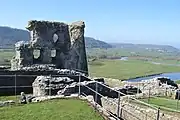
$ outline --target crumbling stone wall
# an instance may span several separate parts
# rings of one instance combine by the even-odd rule
[[[32,56],[33,52],[31,47],[30,49],[30,44],[23,41],[20,41],[16,43],[15,46],[16,54],[11,61],[11,68],[14,69],[19,69],[19,68],[28,64],[33,64],[33,54]]]
[[[56,66],[48,65],[31,65],[33,66],[25,67],[21,68],[21,70],[13,70],[13,71],[6,69],[8,70],[0,70],[0,75],[2,75],[4,76],[0,76],[0,86],[2,87],[0,90],[0,95],[14,95],[16,91],[16,94],[20,94],[22,91],[26,93],[32,93],[33,91],[32,84],[38,75],[39,76],[50,76],[48,75],[54,76],[69,77],[69,78],[74,80],[74,82],[78,82],[79,80],[79,75],[82,82],[83,81],[90,81],[91,79],[85,76],[85,74],[78,72],[74,70],[65,69],[61,69],[53,68]],[[53,79],[53,77],[51,81],[55,80]],[[38,82],[41,83],[41,81]],[[61,84],[58,85],[61,86]],[[53,81],[52,83],[54,83]],[[67,81],[66,82],[67,84]]]
[[[88,71],[87,61],[85,47],[84,35],[84,31],[85,25],[83,21],[73,22],[75,23],[69,24],[70,25],[61,22],[57,22],[41,21],[32,20],[28,22],[28,26],[26,27],[30,32],[30,34],[31,38],[29,43],[22,42],[22,41],[17,43],[15,47],[16,47],[16,53],[15,57],[11,60],[11,67],[14,71],[22,67],[27,66],[34,64],[55,64],[57,68],[76,69],[84,71]],[[39,50],[40,54],[38,58],[34,58],[33,51],[35,50]],[[52,50],[55,51],[55,56],[52,56]]]

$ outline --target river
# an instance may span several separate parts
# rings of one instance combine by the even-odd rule
[[[136,78],[127,80],[127,81],[132,82],[139,82],[143,80],[151,79],[155,77],[167,77],[174,81],[179,80],[180,80],[180,72],[176,72],[178,73],[165,73],[158,75],[151,76],[147,77]]]
[[[139,82],[143,80],[151,79],[155,77],[167,77],[174,81],[179,80],[180,80],[180,72],[176,72],[172,73],[165,73],[158,75],[154,75],[147,77],[136,78],[127,80],[127,81],[132,82]],[[180,66],[180,64],[171,64],[163,63],[155,62],[151,61],[152,64],[158,64],[159,66],[159,64],[163,65],[176,66]],[[128,57],[123,57],[119,60],[128,60]]]

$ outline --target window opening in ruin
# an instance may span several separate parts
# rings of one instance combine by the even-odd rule
[[[35,59],[39,58],[40,56],[40,50],[36,49],[34,50],[33,51],[33,55]]]
[[[64,33],[59,33],[59,43],[63,45],[64,43],[65,38]]]
[[[56,50],[54,49],[52,50],[51,51],[51,57],[56,57]]]
[[[55,33],[53,36],[53,42],[56,43],[58,39],[58,35]]]

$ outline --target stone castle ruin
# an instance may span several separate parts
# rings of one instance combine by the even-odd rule
[[[57,75],[71,78],[75,82],[79,81],[79,75],[82,81],[86,81],[91,80],[87,78],[88,74],[88,68],[86,54],[85,46],[84,33],[85,23],[82,21],[75,22],[71,24],[67,24],[60,22],[40,21],[34,20],[30,20],[26,28],[30,31],[30,38],[29,42],[20,41],[15,44],[15,55],[11,61],[11,68],[0,69],[0,75],[6,75],[4,76],[0,76],[0,87],[4,87],[0,89],[0,95],[5,95],[9,94],[13,95],[16,92],[18,95],[22,90],[26,93],[32,93],[32,85],[37,76],[42,76]],[[65,79],[58,79],[64,84]],[[21,87],[23,86],[29,86],[27,87]],[[51,78],[55,81],[56,79]],[[69,84],[72,82],[68,83]]]
[[[0,90],[0,95],[8,95],[20,94],[23,90],[23,92],[32,94],[37,97],[39,96],[56,95],[69,95],[78,93],[82,94],[91,95],[95,98],[95,93],[86,88],[88,87],[94,90],[96,90],[104,96],[108,96],[112,98],[117,98],[118,94],[117,92],[105,87],[104,85],[99,84],[97,88],[96,83],[98,81],[105,85],[104,79],[93,79],[88,76],[88,70],[86,54],[84,36],[84,32],[85,24],[81,21],[70,24],[69,25],[64,23],[59,22],[39,21],[33,20],[29,22],[27,28],[30,32],[31,37],[29,42],[20,41],[15,44],[15,55],[11,61],[11,69],[0,70],[0,75],[7,75],[4,77],[0,77],[0,86],[3,86],[4,88]],[[100,95],[97,95],[97,101],[100,106],[101,104]],[[119,91],[124,92],[128,91],[125,89],[119,89]]]
[[[30,37],[31,37],[29,42],[20,41],[15,44],[15,55],[11,61],[11,69],[2,71],[0,71],[0,75],[7,74],[6,78],[0,77],[0,86],[12,86],[8,88],[0,89],[0,94],[13,94],[16,92],[18,95],[22,91],[26,93],[33,93],[34,96],[42,96],[49,95],[49,91],[52,95],[63,94],[68,94],[77,93],[79,89],[77,88],[82,84],[81,88],[81,92],[88,94],[93,94],[92,91],[87,90],[83,85],[88,86],[95,90],[95,81],[88,77],[88,70],[86,54],[84,36],[84,32],[85,24],[81,21],[75,22],[71,24],[67,24],[59,22],[40,21],[34,20],[30,20],[26,28],[30,31]],[[99,86],[103,95],[108,95],[117,97],[117,93],[112,93],[111,89],[107,89],[102,86]]]
[[[45,99],[53,98],[63,96],[69,96],[74,94],[83,95],[93,96],[93,101],[96,101],[103,108],[107,109],[116,116],[117,112],[115,104],[112,104],[112,100],[118,103],[119,94],[121,97],[121,105],[124,104],[121,107],[122,114],[129,119],[133,119],[132,116],[127,116],[127,109],[129,113],[139,114],[137,116],[143,117],[147,112],[146,108],[142,109],[135,105],[136,104],[129,103],[129,96],[125,95],[134,95],[135,98],[137,93],[143,95],[143,91],[138,88],[130,86],[119,88],[112,88],[112,89],[105,84],[104,78],[93,78],[93,79],[88,76],[88,69],[85,46],[84,35],[84,30],[85,26],[84,22],[80,21],[71,24],[67,24],[60,22],[40,21],[34,20],[30,20],[26,28],[30,31],[30,37],[31,37],[29,42],[20,41],[15,44],[15,55],[11,61],[11,68],[9,69],[4,68],[0,69],[0,95],[14,95],[19,94],[24,92],[30,94],[34,94],[29,96],[28,100],[41,101]],[[153,110],[148,109],[148,113],[153,116],[155,115]],[[3,106],[10,102],[0,102],[0,106]],[[21,94],[21,101],[27,98]],[[94,94],[96,93],[92,91],[96,91],[100,94]],[[120,95],[117,91],[121,92]],[[146,111],[144,112],[138,112],[140,111]],[[126,102],[127,100],[128,97],[128,102]],[[159,88],[159,81],[158,86]],[[110,102],[108,100],[109,98]]]
[[[29,66],[36,64],[52,64],[56,66],[56,68],[61,69],[67,69],[78,70],[88,72],[88,68],[87,63],[85,47],[84,34],[85,23],[82,21],[75,22],[71,24],[67,24],[60,22],[39,21],[35,20],[32,20],[28,22],[28,26],[26,27],[30,32],[30,39],[29,43],[23,42],[25,41],[20,41],[15,44],[15,48],[16,52],[15,55],[11,61],[11,69],[14,70],[18,70],[22,68],[22,67]]]

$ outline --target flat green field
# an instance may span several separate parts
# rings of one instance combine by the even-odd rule
[[[79,100],[75,99],[55,99],[57,100],[52,100],[39,103],[35,103],[18,106],[2,107],[0,109],[0,120],[103,120],[103,117],[101,116],[93,110],[94,109],[90,107],[86,101]]]
[[[94,61],[93,62],[89,62],[89,68],[90,74],[91,76],[116,78],[122,80],[132,78],[149,75],[154,74],[162,73],[167,72],[180,72],[180,67],[176,66],[160,65],[156,65],[143,60],[137,60],[138,58],[137,56],[137,59],[129,59],[128,61],[112,60],[103,59]],[[14,55],[14,51],[11,49],[1,49],[0,54],[0,65],[10,65],[10,61],[13,55]],[[109,50],[105,50],[104,49],[103,54],[108,54],[111,56],[112,54],[113,53],[118,56],[119,54],[118,50],[115,52],[114,50],[108,49]],[[177,60],[169,60],[163,61],[165,60],[157,59],[158,60],[152,59],[158,62],[176,63],[178,64]],[[123,53],[125,54],[123,55],[128,54],[124,51],[119,51]],[[102,53],[102,50],[96,50],[96,52],[99,51],[101,51]],[[95,51],[88,51],[90,52],[94,52]],[[117,55],[116,53],[117,51]],[[92,53],[94,54],[96,53]],[[97,54],[99,54],[98,52]],[[111,54],[109,54],[110,52]]]
[[[135,60],[122,61],[120,60],[99,60],[95,61],[89,62],[89,67],[90,75],[93,76],[97,76],[115,78],[122,80],[142,76],[154,74],[169,72],[180,72],[180,67],[176,66],[160,65],[156,65],[145,61]]]
[[[0,65],[10,65],[10,61],[12,58],[15,52],[12,50],[11,49],[9,50],[0,49]]]
[[[173,59],[176,58],[174,59],[179,59],[179,57],[177,53],[173,52],[169,53],[170,52],[165,52],[161,53],[163,52],[153,51],[148,51],[143,49],[139,49],[133,48],[135,49],[127,48],[129,49],[115,48],[104,49],[96,48],[90,48],[92,49],[87,49],[87,52],[88,56],[95,57],[99,57],[104,56],[109,57],[113,57],[128,56],[130,57],[134,56],[138,56],[136,57],[140,56],[152,58],[161,58],[165,59],[169,58]]]

